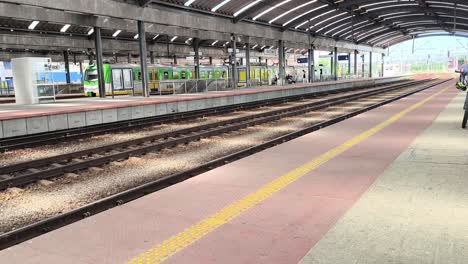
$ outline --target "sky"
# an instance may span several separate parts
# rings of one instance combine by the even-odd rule
[[[449,57],[459,57],[468,56],[468,37],[450,36],[432,36],[430,37],[418,38],[414,40],[414,54],[413,51],[413,41],[409,40],[393,46],[386,50],[386,63],[420,63],[429,61],[434,62],[447,62]]]

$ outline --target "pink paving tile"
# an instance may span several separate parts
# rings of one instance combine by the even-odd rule
[[[312,172],[234,220],[228,225],[223,226],[173,257],[168,263],[216,263],[219,259],[224,263],[297,263],[312,246],[320,240],[323,236],[368,188],[392,161],[424,130],[455,95],[454,91],[449,91],[435,100],[430,102],[377,134]],[[382,139],[391,134],[401,138],[388,149],[382,151]],[[347,126],[357,125],[349,119]],[[276,248],[274,241],[282,241]],[[424,119],[419,115],[424,112]],[[251,235],[245,238],[245,234]],[[385,158],[381,158],[382,153]]]

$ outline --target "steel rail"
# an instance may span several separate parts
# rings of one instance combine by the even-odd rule
[[[373,86],[366,86],[351,89],[347,88],[339,89],[332,91],[309,93],[311,94],[295,95],[278,98],[268,99],[252,102],[238,104],[226,106],[222,106],[199,110],[179,113],[171,113],[159,116],[143,118],[131,120],[126,120],[78,128],[49,132],[35,134],[2,139],[0,139],[0,152],[28,147],[41,146],[49,144],[55,144],[104,134],[130,130],[166,123],[183,121],[201,117],[219,115],[237,111],[258,108],[264,106],[279,104],[309,98],[319,97],[342,92],[349,92],[357,90],[367,89]],[[396,83],[408,83],[399,81],[375,86],[376,87],[387,85],[392,85]]]
[[[361,92],[353,94],[331,98],[291,107],[247,116],[193,127],[170,132],[117,143],[90,149],[65,154],[47,158],[24,162],[2,167],[0,177],[0,190],[12,187],[17,187],[32,183],[38,180],[58,177],[68,172],[73,172],[86,169],[92,167],[104,165],[110,162],[126,159],[132,156],[144,155],[149,152],[153,152],[183,144],[187,144],[201,139],[219,135],[293,116],[297,116],[305,113],[322,109],[332,106],[341,104],[358,99],[389,92],[416,85],[414,82],[409,84],[403,84]],[[417,85],[426,81],[418,81]]]

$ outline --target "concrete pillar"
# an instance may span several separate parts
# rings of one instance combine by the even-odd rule
[[[348,53],[348,75],[351,75],[351,53]]]
[[[237,57],[236,48],[237,48],[236,44],[237,44],[235,35],[233,33],[231,36],[231,47],[233,51],[232,52],[231,60],[232,72],[232,76],[233,88],[236,89],[237,87],[238,82],[237,63]]]
[[[249,88],[251,85],[251,80],[250,71],[251,67],[250,58],[250,43],[247,43],[245,44],[246,48],[245,52],[246,70],[246,84]]]
[[[372,60],[372,52],[370,52],[369,55],[369,77],[372,78],[373,76],[372,69],[373,71],[372,65],[373,61]]]
[[[358,52],[356,49],[354,52],[354,76],[357,77],[358,69]]]
[[[127,60],[129,64],[132,63],[131,57],[131,53],[128,53],[127,56]]]
[[[147,54],[147,46],[146,39],[145,24],[144,22],[139,20],[138,23],[139,45],[140,60],[141,74],[142,88],[144,98],[149,96],[148,87],[149,89],[148,82],[148,75]]]
[[[106,92],[104,76],[103,61],[102,53],[103,53],[102,45],[101,28],[99,27],[95,27],[94,30],[95,39],[96,57],[96,63],[98,75],[99,95],[102,99],[106,96]]]
[[[278,45],[279,53],[278,51],[279,59],[279,79],[281,84],[284,85],[285,77],[285,57],[284,46],[284,42],[281,40],[279,40]]]
[[[70,72],[69,60],[69,56],[68,51],[64,51],[63,53],[64,59],[65,68],[66,78],[66,83],[69,84],[71,83]]]
[[[334,49],[334,79],[335,81],[338,80],[338,51],[336,46]]]
[[[200,41],[198,38],[194,38],[193,41],[194,57],[195,75],[195,79],[200,79],[200,62],[199,49],[199,45]]]
[[[155,64],[154,56],[154,52],[152,51],[150,51],[150,62],[151,64]]]
[[[314,47],[311,45],[308,51],[308,70],[309,74],[308,75],[308,82],[314,82],[315,76],[315,69],[314,52]]]

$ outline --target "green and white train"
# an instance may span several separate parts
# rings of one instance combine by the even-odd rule
[[[135,64],[104,64],[104,79],[107,95],[142,94],[141,75],[140,65]],[[151,94],[168,93],[173,93],[174,86],[163,84],[169,84],[177,81],[190,80],[194,80],[194,67],[186,66],[176,66],[150,65],[148,68],[148,81]],[[94,63],[85,68],[84,79],[84,91],[86,96],[99,96],[97,67]],[[229,70],[227,66],[202,66],[200,69],[200,80],[228,80]]]

